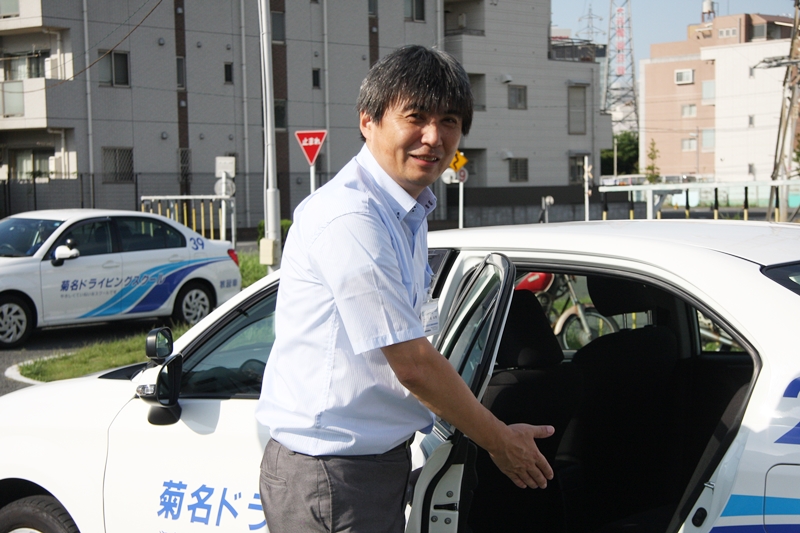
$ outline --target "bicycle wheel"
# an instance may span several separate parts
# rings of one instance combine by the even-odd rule
[[[585,309],[584,314],[590,332],[584,331],[580,320],[577,314],[570,316],[565,322],[559,337],[563,349],[572,350],[576,350],[584,346],[594,339],[606,334],[618,331],[618,327],[615,322],[592,309]]]

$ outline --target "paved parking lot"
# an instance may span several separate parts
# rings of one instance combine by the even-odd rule
[[[35,332],[23,348],[15,350],[0,350],[0,396],[30,385],[9,379],[5,375],[7,368],[24,361],[71,352],[88,342],[107,341],[148,331],[157,325],[165,325],[153,320],[142,320],[99,324],[83,326],[75,326],[43,329]]]

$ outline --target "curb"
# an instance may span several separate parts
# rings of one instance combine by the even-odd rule
[[[45,383],[39,381],[24,377],[19,373],[18,366],[22,364],[28,363],[32,361],[25,361],[25,362],[13,365],[7,368],[4,374],[5,377],[11,380],[31,385],[39,385]]]
[[[4,374],[6,378],[19,382],[31,385],[40,385],[46,383],[41,381],[35,380],[22,376],[19,371],[19,366],[31,363],[35,361],[51,359],[71,355],[71,353],[67,353],[63,354],[60,354],[43,357],[25,361],[15,364],[7,368]]]

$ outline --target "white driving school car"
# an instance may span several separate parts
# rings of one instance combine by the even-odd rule
[[[556,435],[538,442],[556,474],[545,490],[518,489],[494,468],[488,455],[440,419],[430,435],[418,435],[413,446],[413,464],[421,469],[410,499],[407,532],[532,531],[575,533],[599,531],[748,533],[797,531],[800,526],[800,363],[796,312],[800,305],[800,227],[788,224],[710,221],[617,221],[467,229],[431,233],[429,258],[443,326],[433,341],[489,410],[508,423],[553,424]],[[47,533],[266,531],[259,495],[259,462],[269,434],[253,417],[263,371],[274,337],[273,321],[278,271],[223,304],[173,344],[164,328],[150,333],[146,350],[152,362],[73,380],[26,388],[0,398],[0,533],[19,530]]]
[[[88,209],[38,210],[17,214],[0,220],[0,348],[21,346],[36,327],[172,315],[177,320],[195,323],[208,314],[214,306],[227,300],[240,291],[241,280],[237,257],[229,242],[208,240],[195,232],[162,216],[139,212]]]

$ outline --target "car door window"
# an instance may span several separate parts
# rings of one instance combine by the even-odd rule
[[[185,237],[178,230],[161,221],[143,217],[119,217],[115,219],[119,230],[123,252],[150,250],[186,247]]]
[[[232,397],[249,398],[256,398],[260,392],[264,369],[275,338],[274,321],[276,291],[272,291],[248,306],[243,306],[233,318],[216,331],[196,349],[187,355],[182,378],[181,397],[228,398]]]
[[[53,249],[58,246],[66,244],[70,238],[73,242],[73,248],[78,249],[82,257],[112,253],[113,247],[112,235],[109,220],[94,220],[75,225],[59,238]]]

